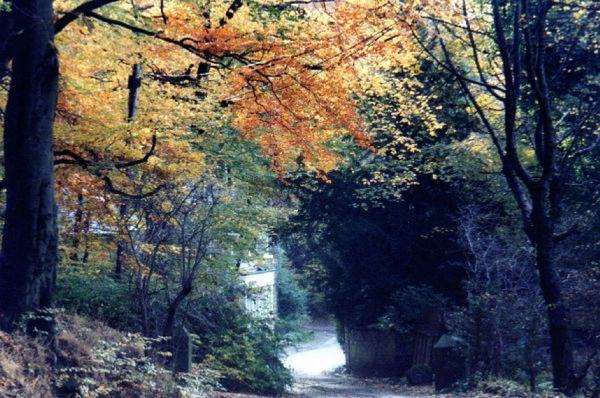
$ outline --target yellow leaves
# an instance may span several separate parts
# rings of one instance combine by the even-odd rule
[[[483,178],[489,178],[484,174],[489,173],[491,174],[497,172],[500,166],[491,140],[488,136],[473,133],[465,140],[456,142],[451,145],[452,151],[456,156],[448,157],[445,161],[450,168],[464,172],[470,175],[470,178],[475,180]]]
[[[160,206],[162,211],[166,213],[168,213],[172,212],[174,208],[172,203],[168,200],[162,201]]]
[[[197,130],[216,138],[224,128],[236,127],[246,139],[256,140],[280,176],[300,165],[320,176],[335,168],[342,158],[330,149],[330,143],[343,136],[352,136],[361,146],[370,147],[370,135],[392,133],[392,126],[368,129],[358,112],[359,102],[391,95],[396,109],[381,109],[381,113],[396,118],[407,128],[423,123],[431,136],[442,127],[429,108],[429,97],[419,96],[420,84],[414,77],[420,73],[420,54],[406,27],[397,21],[400,12],[415,24],[421,16],[404,5],[380,0],[353,0],[336,2],[327,6],[303,7],[303,18],[298,18],[294,11],[270,14],[256,3],[252,8],[245,4],[230,17],[224,18],[232,2],[223,0],[211,1],[207,10],[194,2],[166,2],[164,10],[169,23],[163,24],[159,3],[146,0],[121,2],[102,9],[103,14],[157,32],[159,37],[179,40],[187,46],[187,50],[154,38],[139,36],[95,22],[93,30],[72,24],[60,37],[58,44],[65,61],[61,62],[63,74],[57,140],[58,146],[81,147],[92,151],[103,160],[127,160],[143,157],[146,142],[153,133],[159,138],[155,153],[141,169],[159,179],[193,178],[206,170],[204,154],[197,149],[203,145]],[[138,116],[133,124],[126,120],[128,89],[127,82],[133,63],[141,63],[143,74]],[[390,145],[402,144],[403,150],[382,150],[393,157],[418,152],[416,141],[402,138],[399,131]],[[188,84],[178,86],[161,81],[161,76],[178,76],[188,79]],[[195,78],[200,63],[209,60],[213,65],[200,81]],[[56,7],[63,12],[76,6],[70,0],[58,0]],[[390,77],[399,73],[407,78],[400,79]]]

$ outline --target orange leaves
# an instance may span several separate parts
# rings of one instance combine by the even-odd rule
[[[212,2],[210,11],[190,2],[172,6],[167,12],[169,23],[160,34],[186,43],[204,58],[211,58],[213,65],[209,78],[221,81],[218,86],[223,89],[220,98],[234,104],[225,111],[233,110],[234,124],[245,137],[258,140],[265,154],[273,160],[275,169],[280,173],[295,165],[299,159],[314,169],[332,169],[336,156],[327,150],[327,142],[335,135],[352,135],[362,142],[366,142],[366,136],[353,99],[353,89],[357,84],[352,62],[367,43],[348,43],[334,18],[321,12],[312,12],[300,18],[293,11],[287,15],[276,15],[242,6],[223,26],[218,22],[231,2]],[[168,56],[168,45],[161,46],[160,55]],[[348,52],[348,44],[356,53]]]
[[[365,78],[395,68],[406,70],[417,64],[412,57],[398,56],[399,46],[409,47],[408,32],[400,27],[396,19],[400,13],[407,13],[406,6],[379,0],[353,0],[336,2],[328,5],[277,9],[281,4],[269,2],[236,5],[231,0],[171,2],[164,3],[165,24],[158,1],[142,0],[131,3],[118,3],[102,10],[103,15],[154,32],[156,37],[141,36],[92,20],[71,27],[61,35],[59,45],[63,58],[63,89],[60,101],[59,121],[64,125],[58,137],[58,144],[88,147],[103,158],[131,158],[138,154],[136,131],[146,128],[159,137],[156,155],[148,167],[163,178],[177,174],[173,167],[182,167],[187,171],[204,169],[203,158],[194,148],[201,146],[202,138],[194,133],[192,126],[201,126],[212,138],[229,125],[237,128],[244,137],[257,141],[280,175],[302,163],[310,170],[323,173],[334,168],[340,157],[331,149],[330,142],[342,136],[352,136],[362,145],[368,145],[368,134],[358,111],[357,101]],[[145,75],[141,91],[139,117],[132,126],[126,123],[127,75],[133,63],[141,63]],[[187,84],[176,85],[161,80],[156,76],[177,76],[187,79]],[[198,78],[201,62],[211,65]]]
[[[243,98],[235,102],[234,107],[236,114],[235,125],[249,137],[256,137],[264,152],[272,159],[279,174],[291,167],[301,158],[305,165],[311,168],[330,171],[334,166],[336,156],[327,149],[326,143],[336,136],[351,134],[360,139],[364,138],[362,123],[357,114],[355,105],[351,98],[351,93],[344,85],[340,75],[332,76],[327,73],[318,73],[291,68],[288,63],[286,72],[268,75],[264,70],[248,74],[242,88]]]

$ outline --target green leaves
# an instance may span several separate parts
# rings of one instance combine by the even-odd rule
[[[8,12],[12,11],[12,2],[10,1],[4,0],[0,0],[0,12]]]

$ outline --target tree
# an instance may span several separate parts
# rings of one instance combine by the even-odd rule
[[[524,236],[517,223],[507,223],[496,203],[491,205],[487,202],[487,207],[466,204],[460,215],[458,232],[461,245],[466,249],[467,259],[462,265],[466,271],[465,289],[467,294],[466,306],[457,318],[461,320],[459,329],[468,341],[468,356],[471,372],[490,373],[495,376],[517,378],[526,372],[532,393],[537,389],[537,375],[540,371],[538,363],[545,364],[547,341],[547,332],[544,314],[544,304],[536,278],[535,268],[531,266],[534,258]],[[519,317],[514,316],[515,311],[519,313]]]
[[[57,258],[57,242],[56,209],[54,198],[53,151],[53,128],[55,108],[58,91],[58,57],[53,42],[54,32],[52,2],[47,0],[17,0],[12,3],[11,18],[12,26],[10,48],[12,60],[11,82],[4,119],[5,187],[7,191],[6,215],[0,259],[0,328],[11,331],[24,313],[43,310],[51,308]],[[53,335],[53,325],[40,313],[34,322],[28,324],[28,331],[33,332],[35,328]]]
[[[456,202],[452,199],[438,201],[441,196],[452,196],[449,185],[439,180],[432,180],[428,175],[421,175],[418,183],[403,191],[401,200],[385,198],[384,194],[374,198],[364,196],[361,192],[364,188],[364,180],[370,173],[369,169],[344,169],[330,173],[331,183],[302,189],[297,192],[300,202],[298,215],[292,218],[287,234],[290,246],[299,245],[308,258],[300,259],[298,255],[292,257],[292,261],[299,268],[314,260],[325,268],[326,287],[324,291],[329,309],[344,326],[350,328],[362,328],[377,325],[389,306],[393,305],[392,296],[407,287],[426,284],[451,297],[460,298],[462,271],[450,265],[458,260],[461,252],[449,231],[456,229],[452,215],[456,212]],[[304,236],[307,242],[298,242],[296,235]]]
[[[522,226],[535,250],[540,287],[545,300],[550,334],[554,384],[557,390],[573,395],[581,378],[576,376],[569,325],[569,312],[564,297],[556,256],[558,246],[578,229],[576,225],[564,225],[561,221],[565,195],[581,161],[590,156],[600,147],[600,140],[593,135],[599,125],[600,87],[593,79],[598,73],[598,50],[594,40],[598,30],[597,5],[593,2],[563,2],[517,0],[505,2],[495,0],[490,3],[462,1],[451,4],[444,12],[428,10],[423,13],[423,31],[413,30],[415,39],[432,60],[456,80],[470,103],[472,111],[481,121],[481,130],[487,134],[501,162],[501,171],[520,211]],[[578,66],[573,65],[574,58],[589,60]]]
[[[215,94],[221,107],[230,108],[236,118],[236,124],[248,138],[257,139],[279,173],[299,160],[318,173],[334,168],[337,158],[328,149],[327,142],[334,135],[347,133],[364,140],[364,133],[346,79],[352,79],[352,61],[345,55],[344,44],[331,39],[341,37],[324,13],[319,24],[312,24],[316,19],[304,18],[305,13],[292,7],[293,2],[276,7],[260,4],[252,8],[239,1],[203,7],[192,2],[144,8],[136,4],[126,5],[115,0],[92,0],[66,10],[55,23],[51,0],[15,0],[9,10],[0,11],[3,33],[0,42],[0,61],[3,77],[12,58],[10,87],[4,119],[5,187],[7,191],[7,207],[0,264],[0,328],[11,331],[23,314],[51,308],[57,259],[57,234],[53,167],[58,164],[80,167],[92,177],[88,186],[81,187],[81,174],[74,175],[71,180],[80,182],[80,194],[99,188],[106,193],[130,197],[146,196],[160,189],[160,184],[139,194],[120,189],[116,183],[124,181],[123,170],[144,163],[158,151],[156,134],[146,130],[145,138],[152,140],[149,150],[143,139],[137,142],[134,153],[146,146],[143,157],[123,156],[124,145],[116,145],[115,158],[105,158],[97,149],[77,148],[77,139],[64,140],[53,154],[53,130],[59,83],[58,53],[54,43],[55,33],[65,32],[78,20],[90,27],[90,20],[129,32],[139,40],[143,38],[155,42],[149,53],[159,59],[168,59],[177,49],[195,60],[197,75],[172,76],[156,69],[155,77],[165,83],[188,81],[198,83],[213,68],[227,77],[221,84],[227,88]],[[68,89],[61,92],[59,112],[60,118],[80,132],[70,137],[88,137],[93,125],[82,126],[90,120],[81,117],[87,108],[82,103],[68,108]],[[40,317],[27,328],[42,330],[52,335],[52,321]],[[196,95],[189,98],[191,103],[200,104],[207,93],[195,86]],[[265,22],[265,18],[297,23],[288,28]],[[352,51],[364,49],[370,42],[353,44]],[[94,10],[117,2],[102,15]],[[100,137],[94,142],[105,149],[106,137]],[[164,146],[164,156],[178,152]],[[116,118],[110,111],[98,114],[103,117]],[[188,132],[193,129],[180,125],[179,129]],[[318,27],[327,32],[319,37]],[[108,105],[106,98],[94,97]],[[75,67],[67,61],[64,66]]]

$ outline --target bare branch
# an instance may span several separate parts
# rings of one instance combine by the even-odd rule
[[[556,235],[553,238],[555,242],[555,243],[559,243],[578,233],[579,231],[579,226],[576,224],[567,229],[566,231]]]
[[[162,184],[150,191],[142,194],[130,194],[116,188],[115,187],[110,177],[106,176],[102,176],[101,178],[104,182],[106,187],[109,192],[115,194],[131,199],[143,199],[154,195],[166,187],[166,184]]]
[[[199,50],[195,46],[185,43],[188,41],[193,41],[193,39],[187,38],[179,40],[173,39],[162,35],[162,33],[153,31],[126,23],[118,20],[106,17],[92,11],[90,11],[83,14],[89,17],[93,18],[105,23],[123,28],[135,33],[155,38],[162,41],[178,46],[193,54],[202,58],[204,52]]]
[[[502,88],[495,85],[490,85],[470,78],[461,73],[456,69],[445,63],[441,60],[432,52],[415,31],[409,23],[404,24],[409,28],[413,37],[417,42],[420,47],[434,62],[449,72],[460,80],[468,83],[483,87],[489,90],[495,90],[503,93],[506,91]]]
[[[70,150],[62,150],[60,151],[54,151],[54,156],[63,157],[68,157],[67,159],[63,158],[57,159],[54,161],[54,165],[67,164],[76,164],[80,166],[86,170],[91,163],[78,154]]]
[[[225,14],[225,15],[219,22],[220,27],[222,27],[226,25],[228,21],[232,19],[235,15],[235,14],[243,5],[243,4],[242,0],[234,0],[232,4],[230,5]]]
[[[157,139],[156,135],[152,135],[152,142],[151,147],[149,150],[142,158],[128,162],[120,163],[115,164],[114,168],[118,169],[122,169],[127,168],[138,165],[144,163],[146,163],[153,154],[154,156],[155,149],[156,147]]]
[[[161,16],[163,20],[163,23],[166,24],[168,23],[168,19],[165,13],[164,8],[164,0],[161,0],[160,2],[160,6]]]
[[[487,37],[494,40],[494,37],[490,34],[484,31],[472,29],[472,27],[467,27],[448,21],[442,19],[437,17],[429,16],[425,16],[423,19],[442,24],[448,27],[453,27],[462,30],[467,31],[472,34],[475,34]]]
[[[573,160],[590,153],[600,148],[600,134],[596,139],[593,144],[589,145],[589,146],[578,151],[573,155]]]
[[[337,0],[293,0],[289,1],[285,1],[279,4],[273,6],[276,8],[282,10],[288,8],[292,6],[300,5],[321,4],[323,5],[329,3],[333,3]]]
[[[466,0],[462,0],[462,6],[463,14],[465,21],[471,49],[472,51],[476,67],[479,77],[485,85],[488,92],[493,96],[500,101],[504,101],[504,98],[497,94],[495,90],[491,89],[489,83],[488,83],[482,68],[479,55],[479,51],[476,42],[468,15],[466,3]]]
[[[81,16],[86,15],[91,12],[106,5],[119,1],[120,0],[92,0],[82,4],[77,7],[73,10],[66,13],[60,18],[55,22],[54,26],[55,34],[60,33],[67,25],[76,20]]]
[[[149,192],[142,194],[130,194],[116,188],[115,187],[111,179],[101,171],[101,168],[93,168],[94,164],[80,155],[70,150],[54,151],[54,155],[61,157],[54,162],[55,165],[67,164],[80,166],[84,169],[89,170],[94,175],[104,181],[107,189],[109,192],[120,195],[127,198],[136,199],[142,199],[154,195],[166,186],[163,184]],[[114,164],[113,167],[120,170],[138,165],[147,162],[150,157],[154,154],[157,140],[156,135],[153,135],[151,148],[142,158],[128,162]]]
[[[491,138],[496,149],[501,158],[504,158],[504,152],[497,135],[494,129],[480,104],[473,94],[467,83],[467,81],[461,78],[462,75],[458,72],[453,62],[450,54],[442,38],[440,36],[439,42],[449,70],[458,80],[461,87],[466,94],[472,104],[475,108],[478,115]]]

